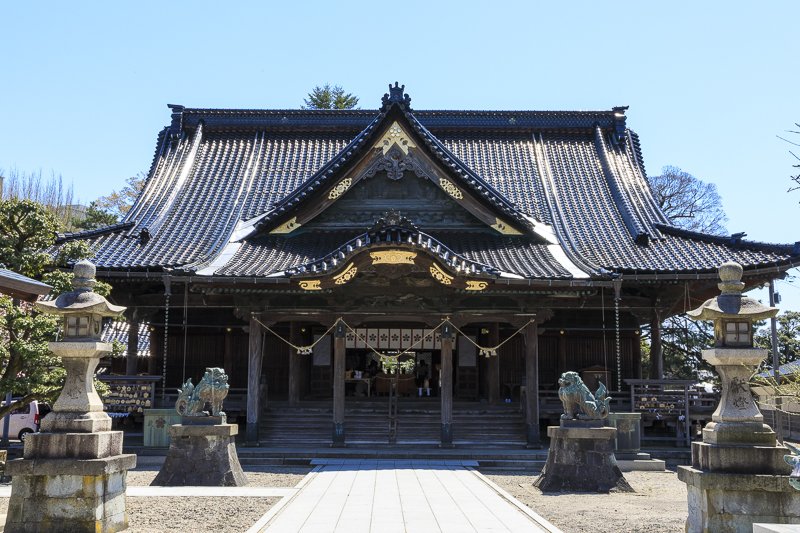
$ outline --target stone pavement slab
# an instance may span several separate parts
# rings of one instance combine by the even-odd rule
[[[197,486],[175,487],[147,486],[127,486],[126,491],[126,496],[131,497],[279,497],[292,496],[299,490],[295,488],[257,487],[215,487]],[[1,486],[0,491],[0,497],[10,497],[11,491],[11,486]]]
[[[317,470],[291,499],[286,499],[280,510],[273,512],[261,530],[270,533],[401,533],[430,533],[503,532],[507,533],[547,531],[554,532],[560,531],[472,469],[473,461],[458,461],[370,459],[316,460]]]

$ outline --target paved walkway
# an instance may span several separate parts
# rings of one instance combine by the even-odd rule
[[[273,533],[338,533],[388,533],[413,532],[436,533],[559,531],[471,468],[472,463],[459,461],[374,460],[325,460],[306,481],[295,496],[264,517],[253,529]]]

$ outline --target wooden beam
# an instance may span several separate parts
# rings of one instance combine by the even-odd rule
[[[441,389],[440,393],[441,401],[441,428],[440,447],[453,447],[452,422],[453,384],[453,360],[452,356],[453,346],[453,338],[452,327],[449,323],[445,323],[442,328],[441,343]]]
[[[263,328],[254,315],[250,318],[249,335],[248,371],[247,390],[247,409],[246,442],[256,445],[258,444],[258,430],[261,406],[260,405],[260,381],[263,358]]]
[[[526,425],[527,445],[530,447],[540,447],[539,410],[539,382],[538,359],[538,326],[534,321],[526,326],[524,331],[525,351],[526,393],[525,404]]]
[[[332,443],[333,447],[343,447],[345,444],[345,431],[344,424],[345,402],[345,327],[343,323],[339,321],[334,331],[334,341],[333,412],[333,420]]]

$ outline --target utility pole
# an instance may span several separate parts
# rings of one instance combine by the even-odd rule
[[[779,354],[778,350],[777,323],[776,317],[770,318],[771,336],[772,361],[773,371],[773,377],[776,385],[780,385]],[[774,423],[778,439],[782,444],[783,440],[782,430],[780,422],[780,415],[781,399],[779,390],[776,390],[776,394],[774,408]],[[774,307],[776,303],[776,296],[774,286],[774,278],[769,281],[769,303],[770,307]]]

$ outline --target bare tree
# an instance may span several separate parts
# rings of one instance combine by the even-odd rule
[[[800,189],[800,173],[796,174],[790,175],[790,179],[796,184],[790,187],[787,192],[791,192]],[[792,145],[800,147],[800,143],[795,142],[780,136],[777,137]],[[790,154],[798,161],[800,161],[800,157],[796,154],[790,150]],[[788,132],[796,135],[800,135],[800,131],[792,130],[788,130]],[[800,163],[792,165],[794,169],[800,169]],[[799,129],[800,127],[800,123],[794,123]]]
[[[664,166],[661,175],[647,177],[657,202],[664,213],[671,219],[674,224],[689,230],[713,234],[726,234],[725,223],[727,219],[723,210],[721,199],[714,184],[704,182],[675,166]]]
[[[0,181],[0,200],[30,200],[42,205],[55,216],[62,230],[73,230],[73,220],[83,207],[75,204],[72,184],[65,185],[62,175],[52,172],[49,178],[44,178],[41,170],[26,173],[13,167]],[[5,174],[0,168],[0,177]]]
[[[134,176],[130,177],[126,180],[126,184],[120,191],[113,191],[109,195],[98,198],[93,204],[97,209],[110,214],[120,219],[124,217],[135,201],[138,196],[144,188],[147,178],[147,173],[140,172]]]

